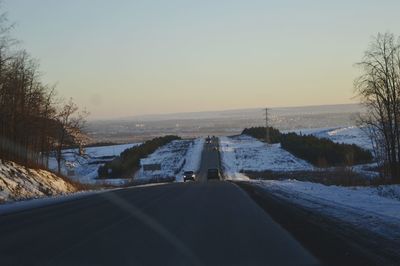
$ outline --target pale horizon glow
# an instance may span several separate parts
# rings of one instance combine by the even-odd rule
[[[22,41],[22,47],[39,60],[44,81],[50,84],[56,84],[60,95],[73,98],[79,105],[88,109],[92,119],[125,117],[152,114],[191,112],[247,108],[301,106],[348,103],[354,103],[353,83],[360,71],[353,65],[360,60],[372,37],[379,32],[391,32],[400,36],[400,1],[355,0],[323,1],[312,0],[296,1],[239,0],[201,1],[175,0],[168,1],[158,0],[137,1],[129,0],[108,1],[104,0],[4,0],[2,9],[8,12],[9,20],[17,23],[13,35]]]

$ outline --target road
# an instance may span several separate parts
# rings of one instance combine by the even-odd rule
[[[240,188],[232,183],[220,181],[177,183],[165,185],[129,188],[106,192],[67,202],[7,215],[0,217],[0,251],[1,265],[313,265],[317,264],[316,259],[262,209]],[[215,167],[215,154],[212,149],[204,153],[201,176],[204,176],[204,169]]]
[[[219,143],[218,138],[211,138],[211,143],[205,143],[202,153],[202,155],[200,167],[197,177],[196,181],[205,182],[207,182],[207,173],[208,169],[210,169],[214,168],[220,169],[219,151],[218,152],[219,147]]]

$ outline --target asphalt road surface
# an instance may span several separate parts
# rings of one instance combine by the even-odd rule
[[[0,216],[0,265],[6,265],[313,265],[318,264],[317,260],[262,209],[240,188],[234,184],[222,181],[211,181],[207,182],[194,182],[122,189],[94,195],[71,201],[17,213]],[[215,168],[214,153],[212,148],[203,158],[202,169]]]
[[[199,171],[197,175],[196,181],[201,182],[207,182],[207,173],[208,169],[220,169],[219,150],[219,142],[218,138],[211,138],[211,142],[209,143],[205,142],[204,147],[202,153],[202,157]]]

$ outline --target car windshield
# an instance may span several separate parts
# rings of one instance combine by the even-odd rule
[[[222,265],[400,265],[400,0],[196,0],[0,0],[0,266],[19,265],[49,266],[58,265],[166,265]]]

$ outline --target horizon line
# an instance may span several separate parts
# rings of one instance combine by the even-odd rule
[[[250,110],[254,110],[258,109],[262,110],[269,107],[254,107],[252,108],[247,108],[225,109],[219,110],[197,111],[189,111],[165,113],[153,113],[137,115],[124,116],[105,118],[88,118],[88,122],[104,121],[119,120],[131,120],[137,118],[145,118],[161,116],[169,116],[189,114],[213,113],[220,112],[226,112]],[[276,109],[282,109],[286,108],[290,109],[299,108],[324,107],[334,106],[349,105],[363,105],[360,103],[338,103],[336,104],[327,104],[305,105],[282,106],[274,107],[270,107],[271,110]]]

